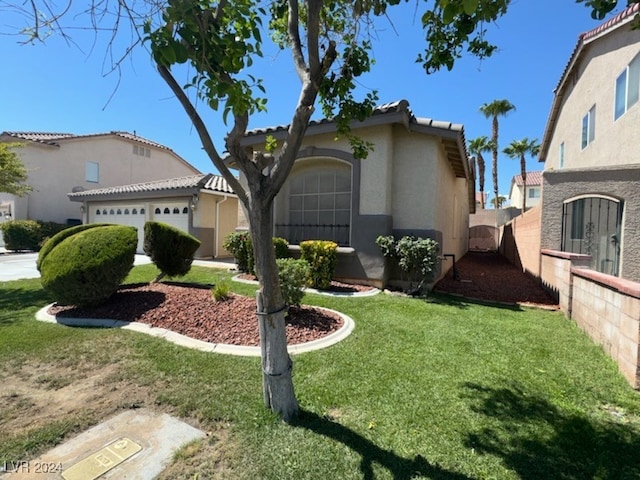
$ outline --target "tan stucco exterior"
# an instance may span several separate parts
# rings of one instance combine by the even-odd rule
[[[469,198],[473,199],[473,174],[469,170],[461,127],[411,116],[399,117],[395,109],[391,114],[396,115],[392,121],[386,122],[380,117],[374,117],[375,125],[362,124],[351,131],[364,141],[373,144],[373,149],[365,160],[354,159],[349,143],[344,139],[336,139],[336,134],[324,123],[308,128],[297,161],[275,202],[274,222],[276,235],[280,232],[286,239],[289,225],[279,229],[278,225],[289,224],[288,206],[291,182],[307,171],[351,171],[351,219],[349,227],[348,243],[343,241],[336,277],[382,285],[389,280],[389,272],[375,240],[380,235],[412,235],[432,238],[438,242],[441,254],[454,254],[458,260],[468,251],[468,221],[470,210]],[[261,151],[264,145],[263,134],[246,136],[245,146]],[[450,260],[444,260],[436,278],[440,278],[452,265]],[[246,229],[246,214],[241,210],[238,225]]]
[[[0,142],[20,142],[24,146],[16,150],[28,171],[28,184],[33,187],[33,193],[20,198],[0,193],[0,202],[12,203],[14,207],[13,219],[30,219],[65,223],[68,219],[81,220],[80,204],[69,201],[67,194],[75,190],[100,188],[196,174],[200,172],[168,148],[146,141],[138,141],[116,135],[105,134],[64,138],[49,143],[24,140],[5,134],[0,137]],[[88,161],[98,165],[98,182],[87,181],[86,172]],[[143,154],[134,154],[134,148],[139,148]]]
[[[632,30],[628,24],[594,39],[586,44],[571,73],[560,88],[563,100],[559,102],[557,119],[546,147],[545,164],[544,171],[564,169],[596,167],[606,165],[621,165],[638,163],[637,151],[640,140],[640,105],[636,104],[618,119],[614,121],[614,96],[616,79],[636,55],[640,54],[640,30]],[[596,109],[595,138],[584,150],[581,145],[581,131],[582,119],[595,104]],[[564,144],[564,161],[562,167],[560,159],[561,144]]]
[[[637,248],[640,237],[640,192],[638,188],[640,175],[640,157],[638,149],[640,142],[640,100],[626,107],[626,111],[615,119],[616,81],[627,70],[627,78],[633,77],[626,68],[633,62],[639,61],[640,49],[640,30],[631,29],[631,21],[640,11],[640,5],[634,4],[599,27],[581,36],[556,89],[539,156],[544,165],[542,198],[541,249],[591,255],[594,270],[640,282],[640,252]],[[595,114],[595,135],[587,147],[582,147],[582,120],[593,107]],[[636,94],[640,93],[638,83],[630,82]],[[574,208],[580,212],[573,217]]]

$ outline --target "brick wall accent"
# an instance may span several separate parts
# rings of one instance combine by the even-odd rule
[[[600,273],[588,268],[590,256],[571,254],[549,250],[542,250],[541,263],[541,278],[544,285],[558,295],[562,311],[592,338],[617,363],[620,371],[634,388],[640,388],[640,283]]]

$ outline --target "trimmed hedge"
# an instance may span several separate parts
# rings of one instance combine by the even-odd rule
[[[48,239],[69,226],[65,224],[60,224],[53,222],[48,222],[29,220],[15,220],[0,224],[5,244],[6,250],[19,251],[23,250],[38,251]]]
[[[163,276],[182,276],[188,273],[191,267],[195,254],[201,243],[197,238],[173,226],[160,222],[150,221],[145,223],[144,228],[144,251],[151,259],[156,266],[161,272]]]
[[[56,235],[49,241],[55,244],[46,251],[40,262],[41,281],[43,286],[59,304],[83,306],[97,305],[103,303],[115,293],[133,266],[137,244],[137,228],[119,225],[93,225],[76,231],[71,235],[66,235],[66,230],[57,234],[66,237],[59,241]]]
[[[305,260],[310,265],[311,282],[312,286],[319,289],[327,289],[330,287],[337,262],[337,244],[331,241],[317,240],[300,241],[301,258]]]
[[[105,226],[110,224],[104,224],[101,223],[97,224],[84,224],[64,229],[50,238],[43,244],[38,256],[36,264],[38,270],[40,271],[43,260],[53,249],[58,244],[70,236],[82,231],[101,226]]]
[[[28,250],[38,251],[41,239],[40,232],[40,224],[32,220],[16,220],[3,223],[0,226],[2,230],[5,246],[6,249],[15,251]]]

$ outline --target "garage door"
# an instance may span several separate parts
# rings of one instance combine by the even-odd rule
[[[146,219],[146,210],[144,205],[121,205],[108,205],[98,206],[91,209],[92,217],[89,219],[91,223],[108,223],[132,226],[137,228],[138,238],[138,242],[137,253],[143,253],[144,227]]]
[[[152,211],[153,213],[151,219],[158,222],[166,223],[187,232],[189,231],[189,211],[186,203],[164,203],[162,204],[152,204]]]

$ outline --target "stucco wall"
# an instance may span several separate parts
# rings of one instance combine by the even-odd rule
[[[563,202],[579,195],[607,195],[623,201],[623,211],[620,268],[620,276],[633,281],[640,281],[640,251],[637,247],[640,241],[640,197],[639,193],[640,177],[640,165],[588,169],[569,169],[543,173],[543,191],[541,248],[545,249],[560,250],[562,238],[562,224]]]
[[[79,204],[68,199],[67,195],[75,186],[87,189],[121,185],[198,174],[198,171],[168,151],[149,146],[150,157],[133,154],[133,146],[138,143],[115,137],[92,137],[60,141],[60,147],[25,142],[24,147],[16,150],[29,172],[28,182],[35,190],[29,195],[15,200],[16,208],[16,218],[26,218],[64,223],[69,218],[80,219]],[[86,182],[86,162],[95,162],[99,164],[99,183]],[[0,201],[15,199],[7,194],[0,194]]]
[[[220,197],[218,197],[218,221],[216,233],[216,249],[214,253],[216,258],[227,258],[232,256],[228,251],[224,249],[222,245],[227,235],[237,229],[238,206],[239,202],[236,197],[227,197],[225,201]]]
[[[545,171],[560,169],[560,144],[564,143],[564,168],[595,167],[605,164],[618,165],[638,163],[637,147],[640,141],[640,102],[631,107],[624,115],[614,121],[614,96],[616,79],[628,64],[640,51],[640,30],[630,31],[627,25],[594,41],[586,46],[581,56],[576,75],[568,79],[566,83],[567,87],[545,160]],[[583,150],[581,144],[582,119],[593,105],[596,105],[595,140]]]

